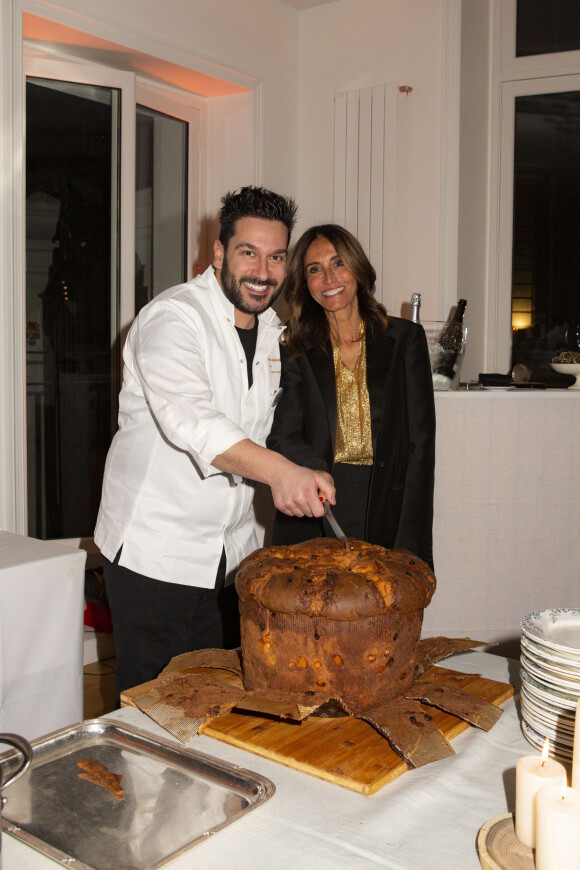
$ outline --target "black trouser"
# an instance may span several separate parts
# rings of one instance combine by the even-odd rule
[[[208,648],[233,648],[239,645],[239,619],[235,586],[224,587],[226,562],[224,550],[218,568],[215,588],[209,589],[160,581],[142,575],[119,565],[120,550],[112,563],[103,556],[103,570],[113,625],[116,659],[116,676],[117,706],[122,691],[155,678],[174,656],[194,650]]]

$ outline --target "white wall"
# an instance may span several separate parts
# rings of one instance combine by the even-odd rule
[[[207,226],[203,228],[202,238],[205,242],[205,251],[200,251],[200,266],[202,270],[211,261],[213,254],[213,242],[219,232],[219,222],[217,214],[221,198],[225,192],[247,184],[255,184],[257,177],[257,133],[253,108],[253,95],[251,92],[215,98],[207,102],[207,133],[209,146],[207,156],[206,200],[207,204],[206,214]]]
[[[395,263],[395,314],[401,314],[401,304],[408,301],[413,291],[423,293],[422,314],[426,320],[446,316],[445,288],[441,286],[440,244],[441,240],[442,116],[443,110],[445,0],[338,0],[334,3],[304,10],[300,15],[298,150],[298,198],[301,209],[300,231],[312,224],[331,220],[333,213],[333,145],[334,97],[338,92],[391,82],[413,87],[413,94],[399,95],[397,123],[397,169]]]

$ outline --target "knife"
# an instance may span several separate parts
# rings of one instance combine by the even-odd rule
[[[344,532],[334,516],[329,505],[328,501],[324,500],[324,513],[334,533],[347,550],[348,546],[347,538]]]

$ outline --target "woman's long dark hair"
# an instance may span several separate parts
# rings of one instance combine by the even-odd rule
[[[284,295],[287,307],[286,329],[282,339],[294,356],[310,346],[324,346],[329,337],[329,327],[324,308],[311,297],[307,284],[304,266],[307,249],[318,238],[327,239],[334,247],[348,269],[357,281],[358,289],[357,293],[360,316],[364,321],[367,334],[383,334],[387,326],[387,314],[384,306],[374,298],[376,279],[376,273],[357,238],[344,228],[335,224],[313,226],[299,238],[292,255],[284,285]]]

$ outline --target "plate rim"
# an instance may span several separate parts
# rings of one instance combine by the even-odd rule
[[[537,626],[540,619],[545,617],[549,614],[574,614],[578,617],[579,629],[580,627],[580,608],[546,608],[546,609],[535,611],[525,615],[521,620],[520,625],[521,630],[524,635],[540,643],[557,650],[560,649],[573,653],[580,659],[580,647],[570,647],[564,644],[559,644],[543,635],[533,634],[530,629]],[[535,626],[530,626],[530,620],[535,620]]]

